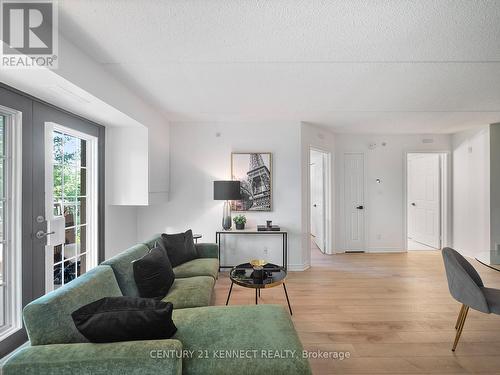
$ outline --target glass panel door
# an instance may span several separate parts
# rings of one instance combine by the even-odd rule
[[[2,305],[0,309],[0,327],[4,327],[6,322],[5,321],[6,304],[4,289],[5,285],[4,282],[4,263],[5,223],[4,216],[5,212],[4,208],[6,200],[4,193],[4,186],[5,180],[3,170],[4,172],[5,157],[4,150],[5,116],[0,116],[0,302]]]
[[[0,341],[21,329],[22,325],[20,316],[21,308],[21,280],[20,276],[21,264],[21,227],[20,216],[21,189],[20,176],[21,172],[20,155],[20,131],[15,128],[16,122],[15,114],[6,108],[0,108]]]
[[[46,214],[48,225],[48,235],[46,253],[46,287],[47,291],[56,289],[70,282],[97,264],[97,222],[95,206],[96,202],[97,183],[95,163],[97,159],[96,154],[96,138],[47,122],[46,127],[47,153],[46,194]]]

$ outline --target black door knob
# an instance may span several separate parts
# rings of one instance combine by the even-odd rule
[[[317,205],[315,204],[313,204],[313,207],[317,207]]]
[[[416,203],[412,202],[411,205],[415,207],[416,205]]]
[[[364,209],[364,206],[362,205],[358,206],[355,208],[361,210]]]

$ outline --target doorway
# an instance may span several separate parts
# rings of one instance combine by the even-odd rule
[[[309,155],[309,193],[310,220],[309,225],[310,231],[311,249],[312,253],[332,254],[333,250],[331,244],[331,229],[332,225],[331,216],[331,153],[315,148],[310,148]]]
[[[0,301],[0,358],[25,342],[27,338],[22,319],[22,310],[28,303],[58,286],[58,280],[62,280],[62,284],[68,282],[103,259],[104,247],[104,151],[105,131],[104,127],[66,112],[4,85],[0,85],[0,219]],[[61,238],[61,261],[56,262],[56,239]],[[59,219],[59,228],[55,219],[58,213],[68,212],[68,221]],[[54,144],[63,144],[62,153],[54,153]],[[68,245],[71,257],[67,258],[62,247]],[[47,266],[47,258],[52,261],[51,268]],[[64,128],[57,128],[56,124],[63,124]],[[65,152],[64,142],[69,142]],[[47,287],[47,279],[53,287]],[[61,138],[55,143],[55,136]],[[89,154],[94,147],[95,154]],[[92,219],[94,224],[88,226]]]
[[[406,194],[406,242],[408,250],[440,250],[443,246],[443,241],[446,234],[447,212],[447,153],[421,153],[408,153],[406,160],[407,171],[406,176],[407,185]]]

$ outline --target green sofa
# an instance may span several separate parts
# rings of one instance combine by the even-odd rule
[[[204,374],[251,374],[260,373],[283,374],[311,374],[308,361],[302,357],[302,346],[287,311],[279,305],[242,306],[210,306],[213,288],[218,275],[217,245],[213,244],[197,244],[198,259],[183,264],[175,268],[176,279],[165,300],[174,304],[173,320],[179,331],[170,339],[126,342],[102,344],[89,343],[74,326],[70,313],[82,306],[106,296],[139,296],[134,280],[131,261],[140,258],[155,245],[157,237],[135,246],[110,259],[68,284],[28,304],[23,311],[23,317],[31,344],[17,351],[2,365],[2,375],[43,374]]]

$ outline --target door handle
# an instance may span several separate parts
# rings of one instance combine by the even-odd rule
[[[356,209],[363,210],[364,208],[364,206],[362,205],[358,206],[357,205]]]
[[[315,204],[313,204],[313,207],[317,207],[317,205]]]
[[[45,232],[42,230],[41,230],[37,232],[36,233],[35,235],[37,239],[42,239],[50,235],[55,234],[55,231],[49,232]]]
[[[411,205],[412,206],[414,206],[415,208],[416,204],[417,203],[412,202]]]

